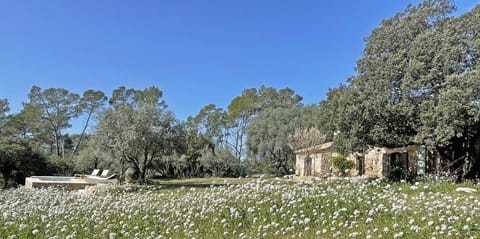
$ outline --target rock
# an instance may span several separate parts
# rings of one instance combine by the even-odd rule
[[[137,191],[137,187],[134,185],[128,185],[125,187],[125,191],[128,192],[133,192]]]
[[[125,173],[125,181],[127,184],[131,184],[135,182],[138,178],[138,175],[135,169],[130,167],[130,168],[127,169]]]
[[[463,187],[459,187],[455,190],[458,192],[462,192],[471,193],[477,192],[477,190],[472,188]]]

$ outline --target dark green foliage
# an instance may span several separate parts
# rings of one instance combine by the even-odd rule
[[[388,173],[386,177],[388,181],[393,182],[401,182],[399,181],[404,180],[407,182],[412,183],[416,181],[417,176],[416,172],[404,169],[405,168],[399,167],[398,166],[393,168],[388,172]]]
[[[26,177],[34,175],[50,175],[53,171],[53,167],[49,164],[44,156],[37,152],[35,152],[24,142],[19,142],[0,140],[0,173],[4,181],[3,187],[6,188],[10,183],[23,184]]]
[[[405,170],[400,167],[395,167],[389,171],[387,177],[388,180],[394,182],[401,182],[399,181],[406,178],[406,175],[404,171]]]
[[[17,115],[7,115],[8,110],[8,101],[4,100],[0,100],[0,174],[3,179],[3,187],[5,188],[9,185],[15,186],[24,182],[25,177],[33,175],[45,175],[51,173],[53,168],[47,161],[45,157],[34,147],[35,145],[34,141],[27,137],[25,133],[25,127],[26,123],[21,121]]]
[[[470,177],[479,172],[480,165],[478,153],[474,150],[474,144],[480,136],[479,104],[480,100],[478,67],[480,62],[478,30],[480,26],[480,6],[475,7],[472,11],[457,17],[450,16],[455,7],[447,0],[424,1],[417,6],[410,6],[404,11],[382,22],[367,38],[363,56],[357,63],[357,75],[349,79],[348,84],[329,91],[327,100],[320,103],[322,114],[320,124],[328,136],[336,133],[335,148],[344,154],[359,151],[365,151],[369,146],[390,147],[400,147],[410,144],[426,144],[431,153],[445,161],[453,161],[458,162],[451,170],[459,173],[460,177]]]

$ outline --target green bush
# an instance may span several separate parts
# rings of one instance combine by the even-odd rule
[[[345,176],[347,171],[353,168],[354,166],[354,162],[350,160],[345,159],[344,157],[338,156],[337,157],[333,157],[332,161],[333,163],[333,165],[338,172],[339,172],[340,176]]]
[[[404,180],[411,183],[415,182],[417,177],[416,171],[406,170],[402,168],[397,166],[398,167],[395,167],[388,172],[387,179],[392,182],[399,182],[402,180]]]
[[[392,169],[388,172],[387,178],[389,181],[398,182],[405,178],[405,174],[403,169],[399,167],[396,167]]]

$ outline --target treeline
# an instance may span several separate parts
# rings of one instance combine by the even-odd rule
[[[257,89],[248,89],[230,103],[226,111],[213,105],[208,105],[201,109],[197,115],[180,122],[162,99],[162,91],[155,86],[141,90],[119,87],[108,97],[101,91],[88,90],[81,95],[59,88],[51,88],[43,90],[37,86],[33,86],[21,111],[15,114],[8,114],[8,100],[1,100],[0,149],[0,166],[5,188],[9,180],[21,183],[25,176],[45,174],[71,175],[75,173],[87,173],[96,168],[112,169],[120,174],[132,166],[138,173],[141,181],[145,181],[150,177],[190,177],[217,176],[236,177],[249,174],[270,173],[283,174],[292,172],[294,155],[286,139],[294,129],[314,126],[315,106],[304,106],[299,102],[303,99],[293,91],[287,88],[279,90],[263,86]],[[64,133],[71,125],[72,120],[79,117],[85,120],[80,133],[71,135]],[[258,121],[264,115],[269,118],[267,122]]]
[[[475,178],[480,170],[480,36],[480,6],[460,16],[452,16],[454,6],[445,0],[425,1],[417,6],[408,6],[406,10],[382,22],[366,39],[366,46],[356,68],[357,74],[349,79],[346,84],[329,90],[327,99],[313,105],[302,105],[302,97],[289,88],[279,89],[264,86],[245,90],[223,109],[211,104],[202,108],[198,114],[183,121],[178,120],[162,99],[162,91],[154,86],[143,90],[120,87],[107,96],[101,91],[89,90],[80,95],[61,88],[42,89],[34,85],[20,113],[9,114],[7,99],[0,101],[0,170],[6,186],[15,179],[19,182],[26,176],[37,174],[60,174],[87,173],[96,168],[107,168],[122,173],[128,167],[134,167],[143,181],[155,177],[241,176],[264,173],[279,175],[294,173],[294,150],[333,140],[335,148],[344,155],[364,151],[373,146],[390,147],[401,147],[411,144],[425,144],[436,164],[436,173],[451,173],[463,178]],[[72,135],[65,134],[74,118],[85,118],[82,132]]]

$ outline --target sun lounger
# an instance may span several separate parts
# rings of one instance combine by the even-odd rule
[[[116,179],[117,175],[115,174],[113,174],[107,177],[91,176],[86,177],[85,180],[89,182],[104,183],[116,183],[119,181]]]
[[[98,176],[100,172],[100,169],[94,169],[91,174],[91,176]]]
[[[78,174],[74,174],[74,177],[78,177],[82,178],[92,176],[94,177],[99,176],[100,172],[100,169],[94,169],[90,175]],[[108,169],[107,172],[108,174]]]
[[[102,177],[106,178],[108,176],[109,170],[103,170],[100,176],[101,177]]]
[[[111,170],[103,170],[101,174],[99,176],[95,175],[96,176],[90,175],[89,175],[86,177],[90,179],[101,180],[108,180],[113,178],[117,176],[115,174],[109,175],[108,175],[110,171]]]

